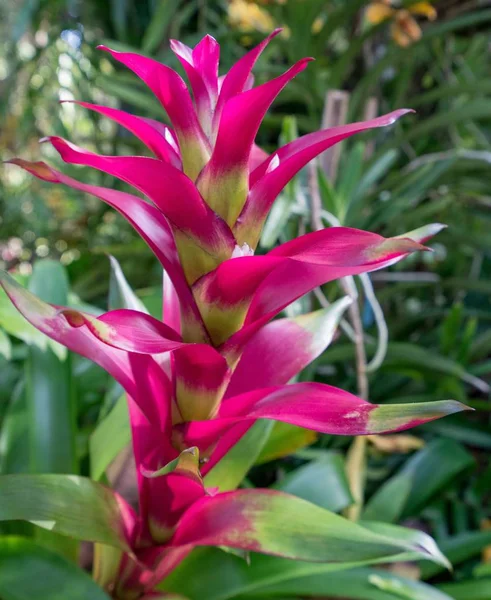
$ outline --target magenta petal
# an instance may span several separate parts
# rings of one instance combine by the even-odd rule
[[[215,116],[217,123],[223,107],[228,100],[237,94],[242,92],[250,80],[251,72],[257,60],[263,51],[272,39],[281,32],[281,29],[276,29],[257,46],[250,51],[235,63],[231,68],[222,81],[219,97],[217,104]]]
[[[35,327],[52,339],[65,346],[70,350],[88,358],[103,368],[120,383],[129,395],[133,398],[147,418],[158,427],[169,426],[168,411],[171,390],[170,382],[160,367],[151,356],[130,354],[122,350],[111,347],[102,342],[85,327],[73,328],[58,308],[43,302],[19,285],[13,278],[0,272],[1,284],[18,311]],[[94,318],[87,314],[86,318]]]
[[[338,278],[380,269],[401,259],[412,251],[426,249],[415,241],[405,238],[384,238],[376,234],[346,227],[334,227],[308,234],[281,245],[263,256],[241,257],[227,260],[211,273],[201,279],[195,286],[194,294],[210,333],[217,343],[225,342],[234,331],[230,330],[230,315],[241,306],[249,306],[243,327],[227,342],[226,352],[233,351],[234,346],[241,347],[253,333],[291,302],[318,286]],[[216,320],[211,331],[209,322],[211,316]],[[217,315],[221,315],[221,321],[217,321]]]
[[[217,41],[210,35],[205,35],[192,51],[192,57],[194,66],[200,74],[212,98],[216,98],[218,93],[218,75],[220,52],[220,47]]]
[[[208,335],[204,331],[200,315],[182,269],[172,231],[164,215],[157,209],[148,203],[137,197],[124,192],[82,183],[61,173],[41,162],[32,162],[19,159],[11,159],[10,163],[20,166],[38,178],[53,183],[61,183],[97,197],[119,212],[134,228],[148,244],[159,260],[171,279],[180,299],[183,320],[189,330],[196,329],[198,333],[191,339],[206,339]]]
[[[180,454],[175,469],[165,474],[148,471],[144,471],[145,504],[142,516],[147,523],[154,542],[159,543],[165,543],[171,537],[178,522],[185,511],[195,502],[206,495],[200,472],[199,455],[196,448],[190,448]]]
[[[224,357],[211,346],[204,344],[188,344],[175,352],[173,356],[174,366],[175,393],[180,416],[183,421],[199,420],[210,418],[216,415],[222,397],[231,375],[228,365]]]
[[[371,129],[391,125],[402,116],[412,111],[405,109],[401,109],[369,121],[362,122],[331,128],[305,135],[277,150],[272,157],[266,160],[251,173],[249,195],[236,227],[238,243],[248,242],[250,246],[255,246],[260,230],[257,223],[262,223],[266,217],[275,199],[288,182],[311,160],[330,147],[353,135]],[[273,159],[277,164],[273,165]]]
[[[124,127],[136,136],[160,159],[171,164],[176,168],[181,169],[181,160],[178,152],[178,148],[174,141],[173,134],[169,128],[151,119],[136,116],[126,112],[114,108],[77,101],[64,101],[76,104],[98,113],[114,121]]]
[[[228,225],[214,213],[203,200],[192,181],[180,171],[169,164],[153,158],[126,156],[108,156],[98,155],[78,147],[58,137],[48,138],[66,163],[92,167],[119,178],[133,186],[149,197],[162,211],[172,226],[179,246],[179,235],[182,234],[192,239],[194,244],[201,247],[207,260],[211,260],[216,255],[215,262],[229,258],[235,245],[235,240]],[[189,256],[191,267],[193,262]]]
[[[226,172],[235,167],[244,166],[248,161],[258,129],[265,114],[280,91],[297,75],[306,68],[311,59],[306,58],[299,61],[287,71],[275,79],[230,98],[224,106],[220,120],[217,138],[210,163],[206,166],[206,170]]]
[[[127,309],[119,309],[108,312],[96,318],[71,309],[65,309],[61,311],[72,327],[76,328],[86,326],[95,337],[112,347],[131,352],[142,354],[157,354],[176,350],[184,345],[179,336],[175,331],[160,321],[149,315],[138,311]]]
[[[293,318],[277,319],[261,328],[246,345],[227,389],[225,398],[238,395],[254,389],[286,384],[303,369],[322,353],[330,343],[336,330],[338,322],[351,300],[347,297],[339,300],[327,308]]]
[[[305,68],[310,59],[303,59],[282,75],[262,85],[232,97],[224,105],[219,124],[217,137],[211,158],[200,175],[198,182],[198,186],[207,203],[232,226],[235,222],[246,200],[248,189],[248,162],[257,132],[264,116],[274,99],[290,80]]]
[[[218,67],[220,48],[214,37],[206,35],[193,50],[181,42],[171,39],[171,48],[183,66],[191,85],[201,124],[207,135],[211,134],[212,119],[218,92]]]
[[[252,174],[263,162],[269,158],[269,154],[261,148],[255,144],[253,144],[249,157],[248,167],[248,171]],[[251,182],[249,179],[249,187],[251,187]]]
[[[199,173],[209,157],[209,143],[200,125],[188,90],[185,83],[177,73],[168,67],[152,59],[136,54],[112,50],[104,46],[99,46],[99,48],[110,53],[117,60],[133,71],[152,91],[160,101],[169,116],[178,138],[185,172],[194,179]]]

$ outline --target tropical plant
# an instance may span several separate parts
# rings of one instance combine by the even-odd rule
[[[18,310],[38,329],[67,348],[93,360],[111,374],[127,392],[139,499],[138,513],[119,494],[87,478],[70,475],[4,475],[0,480],[0,517],[4,520],[27,520],[56,533],[95,542],[94,577],[101,587],[115,599],[158,597],[158,587],[196,546],[218,546],[245,553],[253,551],[296,560],[330,563],[331,568],[420,557],[447,564],[431,538],[424,533],[384,523],[367,521],[358,524],[281,491],[244,489],[230,492],[238,483],[235,463],[227,475],[227,461],[241,445],[265,431],[261,419],[271,419],[334,435],[367,435],[406,429],[465,409],[461,403],[449,400],[411,404],[373,404],[330,385],[315,383],[287,383],[329,344],[338,320],[351,300],[342,299],[327,309],[289,319],[269,321],[292,302],[325,282],[373,271],[397,262],[415,251],[425,250],[423,243],[442,228],[438,223],[390,238],[339,225],[305,234],[262,255],[254,255],[267,214],[276,197],[301,168],[320,153],[357,132],[391,124],[408,111],[401,110],[367,122],[323,130],[294,140],[269,156],[253,144],[263,116],[278,93],[309,62],[304,58],[283,74],[262,85],[251,87],[251,68],[276,31],[237,62],[218,85],[219,45],[207,35],[192,49],[177,41],[171,44],[190,81],[195,103],[181,77],[167,66],[144,56],[102,48],[135,72],[148,85],[166,110],[173,128],[105,106],[83,105],[116,121],[141,139],[156,157],[106,156],[84,150],[56,136],[48,138],[65,162],[93,167],[125,181],[150,198],[152,204],[126,192],[82,183],[42,163],[13,158],[10,162],[51,183],[61,183],[92,194],[118,210],[146,241],[164,267],[163,320],[149,316],[119,273],[119,288],[124,307],[99,315],[42,301],[4,272],[0,283]]]

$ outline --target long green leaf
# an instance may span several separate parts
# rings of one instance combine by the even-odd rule
[[[324,575],[317,575],[301,578],[284,584],[280,584],[266,588],[263,593],[275,597],[279,594],[285,593],[306,596],[323,596],[327,593],[331,597],[339,597],[352,600],[452,600],[452,597],[426,584],[411,580],[379,570],[357,569]],[[246,597],[248,598],[259,597],[253,594]]]
[[[474,459],[462,446],[450,440],[441,439],[429,444],[412,456],[398,473],[384,483],[369,500],[363,514],[363,518],[381,521],[393,522],[403,517],[415,514],[448,485],[457,476],[474,465]]]
[[[100,421],[90,438],[89,444],[91,471],[91,477],[96,481],[100,480],[106,469],[117,456],[131,441],[131,432],[126,398],[124,394],[119,399],[106,418]]]
[[[491,597],[491,577],[487,577],[485,578],[480,578],[470,581],[455,583],[443,584],[438,586],[440,590],[454,600],[489,600]]]
[[[145,53],[152,53],[160,44],[164,38],[170,22],[173,17],[179,4],[179,0],[160,0],[142,40],[142,51]]]
[[[9,536],[0,538],[0,597],[5,600],[110,600],[101,588],[97,586],[86,572],[54,553],[25,538]]]
[[[16,520],[29,521],[45,529],[80,540],[94,541],[128,550],[128,545],[125,536],[125,522],[121,499],[109,489],[86,478],[72,475],[47,474],[43,475],[23,475],[0,475],[0,521]]]
[[[311,594],[324,597],[331,588],[325,585],[335,574],[349,570],[348,576],[354,573],[353,568],[381,562],[396,562],[413,558],[411,554],[403,554],[379,561],[374,560],[360,561],[356,563],[345,563],[341,562],[325,564],[288,560],[276,557],[252,554],[249,564],[242,559],[214,548],[201,548],[196,550],[157,587],[165,591],[182,593],[191,600],[228,600],[241,597],[277,598],[276,590],[280,597],[291,594],[308,595],[306,582],[319,580],[323,587],[316,588],[317,594]],[[376,596],[374,600],[382,600],[384,596]],[[437,600],[449,600],[445,596]],[[196,573],[201,574],[197,578]]]
[[[26,391],[29,420],[30,462],[32,471],[40,473],[75,473],[77,469],[75,451],[76,417],[70,358],[62,362],[49,348],[41,349],[33,345],[29,350],[29,354],[26,366]],[[64,307],[68,301],[68,281],[64,268],[57,261],[45,260],[36,263],[29,284],[29,290],[46,302]]]

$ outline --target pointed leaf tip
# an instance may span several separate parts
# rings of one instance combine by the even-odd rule
[[[385,257],[389,258],[393,255],[407,254],[417,251],[428,251],[431,249],[410,238],[399,236],[385,239],[378,244],[367,249],[366,254],[370,260],[377,260]]]
[[[447,228],[447,224],[437,223],[430,223],[432,224],[425,225],[409,232],[405,233],[398,237],[411,239],[420,243],[425,242],[432,237],[436,235],[442,231],[442,230]]]
[[[14,158],[3,162],[7,164],[12,164],[20,167],[42,180],[54,183],[61,183],[54,170],[50,168],[47,164],[41,161],[34,162],[18,158]]]

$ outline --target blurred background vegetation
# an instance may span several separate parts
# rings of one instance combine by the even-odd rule
[[[192,45],[208,32],[222,44],[222,71],[277,25],[285,30],[265,52],[255,71],[257,83],[267,80],[304,55],[317,59],[282,93],[260,130],[258,143],[268,151],[291,137],[346,120],[355,121],[403,107],[416,109],[393,128],[344,143],[341,154],[330,152],[319,162],[324,169],[302,172],[279,198],[263,233],[261,252],[310,229],[317,195],[322,201],[320,218],[393,236],[434,221],[449,225],[430,245],[435,252],[413,257],[362,282],[358,289],[369,367],[369,399],[374,402],[413,402],[454,397],[477,410],[420,427],[409,436],[373,437],[357,460],[352,439],[323,436],[316,440],[298,429],[277,427],[247,479],[247,485],[275,485],[340,512],[348,508],[360,480],[366,492],[362,518],[411,525],[431,532],[456,566],[453,575],[426,564],[398,566],[403,577],[428,581],[456,600],[491,600],[490,428],[491,338],[491,2],[483,0],[442,0],[434,3],[351,0],[39,0],[0,0],[0,144],[2,158],[44,159],[56,166],[60,159],[38,140],[46,135],[60,135],[101,154],[142,154],[138,141],[113,123],[63,100],[86,100],[165,120],[161,107],[135,77],[117,66],[95,47],[102,42],[116,49],[137,51],[179,68],[167,42],[174,37]],[[102,476],[108,463],[127,442],[124,414],[117,402],[120,392],[99,369],[77,356],[69,357],[23,322],[0,295],[0,472],[77,472]],[[94,311],[108,307],[110,253],[119,261],[128,280],[152,313],[159,315],[161,275],[157,261],[119,216],[93,197],[35,180],[15,167],[3,166],[0,181],[0,262],[45,299],[58,304],[91,305]],[[291,582],[273,593],[282,597],[325,596],[374,599],[434,597],[396,593],[373,579],[374,573],[356,572],[331,576],[328,589],[313,580],[303,586]],[[346,322],[337,342],[302,375],[356,392],[358,384],[352,331]],[[290,311],[312,309],[342,293],[336,283],[297,302]],[[78,551],[44,534],[40,542],[71,558]],[[101,185],[122,186],[105,175],[85,169],[84,180]],[[0,532],[40,536],[30,528],[8,525]],[[79,168],[64,166],[63,171],[81,176]],[[0,598],[11,599],[0,585]]]

